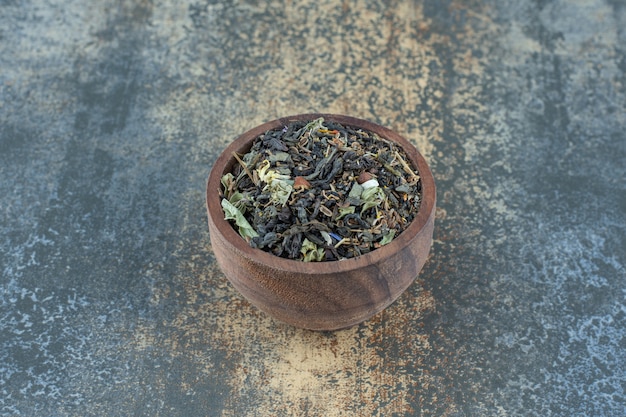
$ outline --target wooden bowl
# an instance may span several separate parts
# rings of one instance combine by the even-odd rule
[[[409,287],[425,263],[431,246],[435,215],[436,195],[434,180],[426,161],[410,142],[391,130],[367,121],[346,116],[327,114],[304,114],[277,119],[258,126],[241,135],[217,159],[208,178],[206,200],[211,243],[219,266],[235,288],[254,305],[274,318],[298,327],[315,330],[333,330],[350,327],[367,319],[387,307]],[[220,180],[223,174],[229,172],[236,162],[232,155],[234,151],[240,154],[248,152],[254,140],[266,131],[280,128],[296,120],[313,120],[319,117],[345,125],[369,131],[400,145],[417,168],[422,182],[422,199],[419,212],[410,225],[390,243],[359,257],[330,262],[305,262],[281,258],[265,251],[252,248],[225,219],[220,200]]]

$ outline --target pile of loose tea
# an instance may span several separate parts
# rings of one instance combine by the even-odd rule
[[[222,177],[222,205],[226,218],[246,241],[252,246],[285,258],[306,261],[333,261],[360,256],[389,243],[409,225],[419,210],[421,195],[420,177],[401,148],[396,144],[373,133],[332,122],[326,122],[322,118],[309,122],[294,122],[283,128],[269,131],[255,139],[249,152],[244,155],[232,154],[238,163]]]

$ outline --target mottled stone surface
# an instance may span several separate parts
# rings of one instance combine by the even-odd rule
[[[86,1],[2,0],[0,10],[0,416],[402,416],[435,415],[458,416],[626,416],[626,4],[620,0],[394,1],[274,1],[156,0]],[[248,304],[229,284],[213,260],[203,200],[205,180],[218,153],[241,132],[271,118],[303,112],[342,112],[389,126],[413,141],[430,162],[440,191],[433,253],[417,282],[391,307],[360,326],[332,334],[297,330],[272,320]]]

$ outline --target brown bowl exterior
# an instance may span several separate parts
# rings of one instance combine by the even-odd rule
[[[283,118],[268,122],[246,132],[233,142],[219,157],[213,167],[207,182],[206,200],[211,243],[218,263],[225,275],[237,290],[254,305],[274,318],[301,328],[316,330],[335,330],[349,327],[364,321],[388,306],[407,289],[417,276],[429,254],[433,234],[436,200],[436,192],[433,176],[424,158],[410,142],[391,130],[367,121],[342,115],[322,114],[302,114]],[[224,218],[220,198],[220,180],[223,174],[230,171],[235,162],[232,153],[246,154],[255,138],[269,130],[280,128],[296,120],[310,121],[319,117],[353,127],[370,131],[399,144],[418,169],[422,184],[422,200],[419,212],[409,227],[388,244],[360,257],[330,262],[305,262],[281,258],[261,250],[250,247]]]

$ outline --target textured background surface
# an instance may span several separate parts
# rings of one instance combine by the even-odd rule
[[[535,1],[227,1],[1,0],[0,11],[0,414],[32,416],[338,416],[465,415],[626,416],[626,4],[621,0]],[[316,333],[290,328],[261,314],[234,291],[213,261],[203,200],[205,180],[218,153],[240,133],[264,121],[299,112],[340,112],[387,125],[413,141],[430,162],[440,193],[432,255],[416,283],[391,307],[359,327],[334,333]]]

